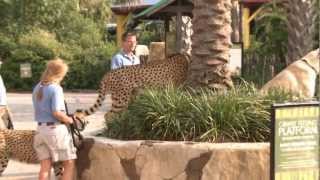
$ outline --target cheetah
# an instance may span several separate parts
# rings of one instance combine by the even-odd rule
[[[10,159],[16,160],[22,162],[30,164],[35,164],[39,162],[36,152],[33,147],[34,137],[37,131],[31,130],[22,130],[4,129],[0,129],[0,177],[6,168]],[[62,162],[57,162],[53,164],[53,166],[55,175],[59,180],[63,173],[63,166]],[[81,125],[78,129],[83,130],[86,124],[82,119],[78,119],[74,124]],[[0,121],[5,121],[1,117]]]
[[[171,56],[164,60],[160,61],[152,62],[147,64],[139,65],[128,66],[120,69],[113,70],[108,73],[106,73],[100,83],[100,86],[98,90],[98,97],[95,102],[90,108],[86,109],[80,109],[76,111],[75,116],[83,118],[92,114],[98,110],[98,108],[102,106],[102,102],[105,100],[106,94],[111,94],[112,106],[110,111],[105,114],[105,119],[109,119],[113,114],[121,111],[126,108],[129,102],[139,89],[149,86],[154,86],[161,87],[170,83],[174,85],[180,85],[185,81],[187,76],[190,59],[187,54],[176,54]]]

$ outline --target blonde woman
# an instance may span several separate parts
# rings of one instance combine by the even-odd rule
[[[43,180],[50,179],[50,175],[52,164],[53,162],[62,161],[64,169],[62,179],[65,180],[69,180],[73,179],[73,174],[76,155],[76,150],[73,144],[71,135],[67,129],[66,124],[70,124],[73,122],[72,118],[66,115],[65,110],[63,90],[59,83],[64,79],[69,67],[64,63],[62,59],[56,58],[48,62],[46,68],[41,77],[40,81],[33,90],[33,104],[35,112],[35,119],[38,125],[37,129],[37,133],[34,138],[34,147],[40,161],[40,165],[39,180]]]

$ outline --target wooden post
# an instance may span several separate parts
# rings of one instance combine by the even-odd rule
[[[178,9],[179,9],[176,16],[176,52],[177,52],[181,53],[182,47],[182,28],[181,30],[182,24],[182,13],[180,9],[181,7],[181,2],[182,1],[178,0]]]
[[[117,45],[120,49],[122,41],[121,39],[123,32],[124,34],[125,29],[124,29],[125,27],[124,26],[127,20],[127,15],[118,14],[116,15],[117,29],[117,33],[116,31],[117,37]]]
[[[247,7],[243,6],[242,13],[242,33],[244,49],[248,49],[250,45],[250,20],[249,22],[250,15],[250,9]]]
[[[164,29],[165,27],[165,39],[164,37],[165,41],[165,57],[167,57],[168,51],[168,47],[167,49],[168,43],[166,42],[168,33],[170,30],[170,20],[167,16],[165,19],[164,27],[165,25]]]

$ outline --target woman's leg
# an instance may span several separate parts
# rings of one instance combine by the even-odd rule
[[[41,166],[40,169],[39,176],[39,180],[48,180],[50,179],[51,171],[51,159],[44,159],[46,160],[41,160],[40,165]]]
[[[64,172],[63,173],[62,180],[73,180],[74,169],[75,165],[75,160],[65,160],[67,161],[63,161]]]

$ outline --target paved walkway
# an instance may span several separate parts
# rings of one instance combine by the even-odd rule
[[[22,93],[24,94],[16,93],[8,93],[8,103],[13,115],[13,122],[15,129],[29,129],[34,130],[36,127],[33,117],[33,110],[31,97],[31,93]],[[30,165],[10,160],[9,165],[0,178],[0,180],[36,180],[39,169],[39,165]],[[68,104],[68,108],[70,113],[74,112],[77,108],[84,108],[88,107],[93,104],[96,99],[97,94],[91,93],[65,93],[65,97]],[[89,122],[88,126],[84,132],[84,135],[92,135],[100,131],[104,126],[104,120],[103,116],[104,114],[110,106],[110,103],[107,102],[99,111],[92,115],[87,118]]]

